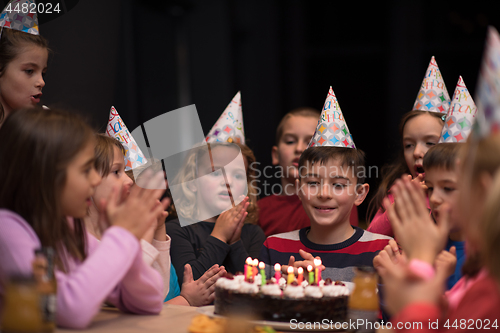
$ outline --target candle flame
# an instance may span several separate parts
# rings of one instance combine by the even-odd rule
[[[294,268],[291,266],[289,266],[287,270],[288,274],[292,274],[294,272]]]
[[[307,268],[308,272],[311,272],[313,269],[312,265],[308,265]]]
[[[259,268],[262,269],[266,268],[265,267],[265,263],[264,262],[260,262],[259,264]]]
[[[277,262],[274,266],[275,271],[281,271],[281,265],[278,263]]]
[[[258,259],[254,259],[253,262],[253,264],[256,268],[259,264],[259,263]]]
[[[303,268],[301,267],[298,268],[298,273],[301,274],[303,273]]]
[[[314,265],[316,266],[320,266],[322,263],[321,259],[314,259]]]
[[[251,265],[252,263],[252,258],[250,257],[249,256],[246,260],[246,264]]]

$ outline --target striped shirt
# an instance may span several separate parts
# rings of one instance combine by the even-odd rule
[[[273,274],[268,276],[274,276],[274,263],[279,263],[287,266],[290,256],[294,256],[297,262],[303,259],[299,254],[299,248],[310,253],[315,257],[319,255],[323,264],[326,268],[322,273],[322,279],[330,278],[334,281],[338,280],[345,281],[352,281],[355,274],[353,268],[359,266],[369,266],[373,267],[373,259],[377,254],[381,250],[387,245],[391,237],[386,236],[369,232],[358,227],[353,227],[355,230],[354,234],[348,239],[341,243],[325,245],[313,243],[306,237],[310,227],[306,227],[301,229],[268,237],[264,243],[260,253],[259,259],[266,264],[266,274]]]

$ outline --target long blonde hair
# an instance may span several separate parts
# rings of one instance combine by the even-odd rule
[[[171,205],[172,212],[175,214],[180,214],[185,217],[191,219],[195,219],[196,194],[191,190],[187,184],[190,181],[194,180],[197,176],[197,169],[196,162],[206,150],[199,148],[197,149],[192,149],[186,158],[182,168],[175,178],[173,183],[181,185],[182,191],[182,197],[178,199],[175,203]],[[237,145],[241,150],[242,155],[246,158],[247,165],[246,169],[246,173],[249,202],[249,205],[247,210],[248,214],[245,220],[245,223],[256,224],[258,220],[258,208],[257,204],[258,196],[258,191],[252,181],[258,179],[254,168],[250,167],[256,160],[256,159],[251,149],[246,145],[238,143],[231,143]],[[228,145],[221,143],[212,143],[210,145],[212,149],[217,146],[224,145]]]

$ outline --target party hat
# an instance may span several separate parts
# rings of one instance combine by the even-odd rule
[[[34,0],[11,0],[0,14],[0,27],[14,29],[35,35],[39,35],[37,10],[37,5]]]
[[[308,146],[308,147],[331,146],[350,148],[356,148],[342,112],[336,97],[331,87],[330,87],[322,112],[320,116],[316,130]]]
[[[450,105],[450,98],[443,79],[443,78],[436,61],[433,55],[430,62],[423,80],[412,110],[428,111],[442,113],[446,114]]]
[[[439,143],[446,142],[465,142],[471,131],[473,122],[477,112],[477,108],[461,76],[460,76],[456,87],[454,93],[446,118],[439,142]]]
[[[115,138],[122,143],[126,151],[125,162],[125,170],[130,170],[140,166],[145,165],[147,161],[144,155],[134,139],[128,130],[122,119],[113,105],[110,111],[110,114],[108,124],[106,130],[106,134],[110,137]]]
[[[476,98],[478,110],[478,114],[476,117],[476,121],[473,126],[473,136],[479,139],[500,131],[500,36],[495,28],[490,26],[488,29],[488,34],[476,90]]]
[[[241,96],[239,90],[207,135],[205,140],[209,143],[218,142],[227,142],[231,143],[235,142],[245,144],[245,139],[243,123]]]

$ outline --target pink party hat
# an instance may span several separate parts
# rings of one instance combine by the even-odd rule
[[[461,76],[460,76],[446,117],[444,126],[440,138],[439,143],[446,142],[465,142],[471,131],[473,122],[477,112],[477,108]]]
[[[113,105],[110,110],[110,114],[108,124],[106,129],[106,133],[109,137],[114,138],[121,142],[124,147],[126,151],[125,162],[125,170],[130,170],[140,166],[145,165],[147,161],[144,155],[134,139],[128,130],[122,119]]]
[[[330,87],[322,112],[320,116],[316,130],[308,146],[308,147],[331,146],[349,148],[356,148],[342,112],[336,97],[331,87]]]
[[[14,29],[35,35],[39,35],[37,9],[37,5],[34,0],[11,0],[3,10],[0,15],[0,27]]]
[[[500,37],[496,29],[490,26],[488,29],[488,34],[476,90],[476,98],[478,110],[478,114],[476,117],[476,121],[473,126],[473,136],[479,139],[500,131]]]
[[[239,90],[207,135],[205,140],[209,143],[220,142],[227,142],[231,143],[235,142],[245,144],[245,139],[243,121],[241,97]]]
[[[412,110],[428,111],[442,113],[446,114],[450,105],[450,98],[443,79],[443,78],[436,61],[433,55],[430,62],[423,80]]]

